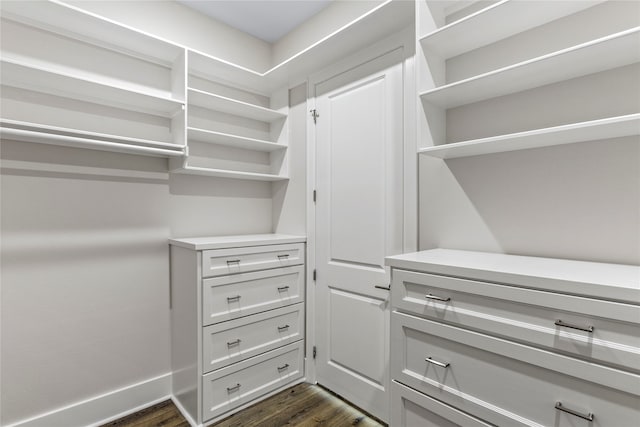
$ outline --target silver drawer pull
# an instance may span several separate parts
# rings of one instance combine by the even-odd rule
[[[555,410],[556,409],[567,413],[584,419],[589,421],[593,421],[594,419],[594,414],[592,413],[584,414],[565,407],[563,406],[561,402],[556,402],[555,406]]]
[[[238,345],[242,342],[241,341],[240,339],[236,339],[236,340],[228,342],[227,341],[227,346],[230,347]]]
[[[240,383],[237,383],[235,386],[229,387],[226,388],[227,392],[230,393],[232,392],[240,389],[241,385]]]
[[[288,325],[282,325],[284,326],[279,326],[277,327],[278,331],[281,331],[289,329],[290,326]]]
[[[450,365],[450,363],[446,362],[442,362],[435,360],[430,357],[428,357],[424,360],[427,362],[444,368],[448,368]]]
[[[288,286],[282,286],[284,287],[279,287],[277,288],[278,292],[283,292],[288,291],[290,287]]]
[[[557,320],[553,323],[557,326],[563,327],[585,331],[591,333],[594,331],[594,326],[582,327],[577,325],[566,323],[559,319]]]
[[[239,265],[241,261],[240,259],[235,259],[237,260],[227,260],[226,262],[228,266],[232,265],[233,264]]]
[[[452,299],[450,297],[446,297],[446,298],[438,296],[432,294],[428,294],[424,296],[426,297],[424,298],[435,300],[448,302]]]
[[[229,303],[237,301],[239,301],[241,297],[240,295],[235,295],[237,296],[227,297],[227,302]]]
[[[278,372],[279,371],[282,371],[287,369],[289,368],[289,364],[285,364],[285,365],[277,367]]]
[[[277,255],[277,257],[279,260],[288,259],[290,255],[288,254],[279,254],[281,255]]]
[[[386,286],[380,285],[374,285],[374,288],[384,290],[390,291],[391,287],[390,285]]]

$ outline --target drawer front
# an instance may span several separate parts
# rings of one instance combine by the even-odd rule
[[[431,321],[394,313],[392,324],[393,346],[399,350],[392,353],[391,376],[396,380],[481,419],[502,426],[553,426],[558,427],[584,425],[595,426],[632,426],[637,418],[640,402],[639,377],[626,372],[627,382],[610,368],[602,368],[601,379],[608,375],[618,375],[613,384],[619,381],[627,390],[623,391],[603,384],[582,379],[581,372],[587,377],[594,375],[597,365],[558,355]],[[579,413],[573,414],[555,408],[558,402],[566,409]],[[594,420],[590,423],[577,414],[586,416],[594,413]],[[578,366],[570,375],[562,372],[573,370],[571,364]],[[540,367],[546,363],[555,369]]]
[[[203,328],[203,372],[209,372],[239,361],[302,339],[304,335],[304,303],[294,305],[249,316],[227,322],[223,322]]]
[[[202,252],[202,277],[209,277],[241,273],[265,269],[298,265],[304,263],[304,244],[293,244],[273,245],[230,249],[208,250]]]
[[[202,377],[203,385],[203,417],[205,421],[246,403],[293,381],[303,376],[303,342],[298,342],[213,372]]]
[[[633,371],[640,371],[640,307],[632,305],[488,283],[393,269],[392,303],[398,310],[438,320],[529,343]]]
[[[222,277],[203,280],[203,326],[212,324],[298,303],[303,301],[304,266],[297,266]]]
[[[391,405],[392,409],[390,425],[394,427],[491,427],[491,425],[430,397],[405,386],[393,380],[390,387],[391,393]]]

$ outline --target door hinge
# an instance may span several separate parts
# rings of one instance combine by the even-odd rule
[[[317,277],[317,271],[315,268],[313,271],[313,281],[316,281]]]
[[[316,359],[317,354],[317,350],[316,346],[313,346],[312,356],[314,360],[315,359]]]
[[[317,124],[317,119],[319,116],[319,114],[316,109],[311,109],[313,110],[310,110],[311,115],[314,121],[314,124]]]
[[[315,203],[317,199],[317,191],[315,190],[313,190],[313,202]]]

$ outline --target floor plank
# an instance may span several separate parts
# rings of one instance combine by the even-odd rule
[[[384,425],[326,390],[316,385],[302,383],[287,389],[267,399],[207,427],[279,427],[283,426],[296,427],[346,427],[350,426],[367,427],[380,427]],[[167,400],[120,419],[105,424],[100,427],[189,427],[188,423],[171,401]]]

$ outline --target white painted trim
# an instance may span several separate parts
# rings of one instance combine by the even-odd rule
[[[188,412],[183,406],[178,399],[175,398],[175,396],[171,395],[170,398],[181,414],[192,427],[199,427],[202,425],[198,425],[196,421],[190,416]]]
[[[144,408],[170,398],[171,388],[171,372],[94,397],[13,423],[3,427],[40,427],[63,426],[67,427],[82,426],[95,427],[136,412]]]

